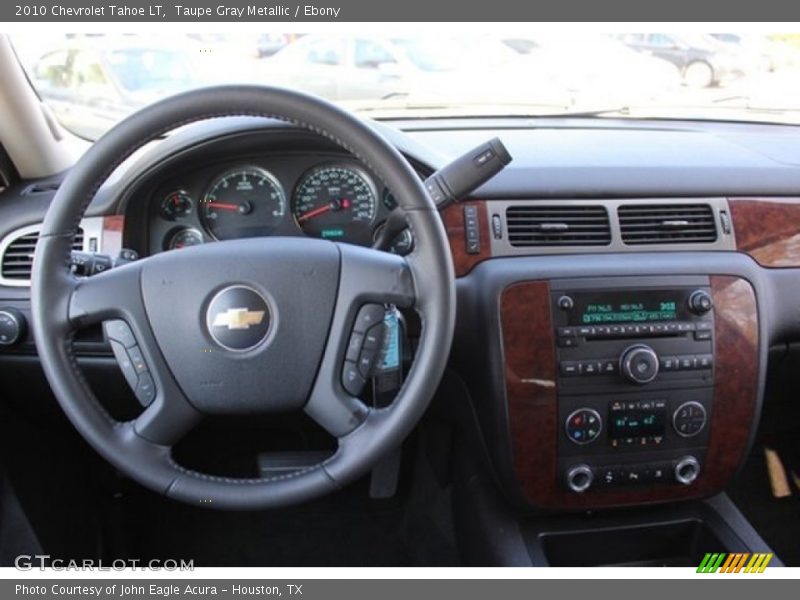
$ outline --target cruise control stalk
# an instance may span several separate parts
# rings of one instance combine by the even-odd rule
[[[511,162],[512,157],[499,138],[495,137],[471,150],[435,172],[425,180],[424,185],[439,210],[443,209],[453,203],[463,199],[502,170]],[[404,212],[398,207],[391,212],[383,229],[373,245],[373,248],[387,250],[393,241],[407,226]]]

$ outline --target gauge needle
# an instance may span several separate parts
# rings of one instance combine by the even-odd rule
[[[207,206],[218,209],[224,210],[235,211],[239,211],[239,205],[235,204],[214,202],[206,202]]]
[[[331,211],[336,211],[349,208],[351,204],[350,199],[344,198],[339,201],[335,201],[309,211],[299,216],[298,221],[303,222]]]
[[[329,203],[325,205],[309,211],[305,213],[298,217],[298,221],[302,222],[323,214],[333,209]]]

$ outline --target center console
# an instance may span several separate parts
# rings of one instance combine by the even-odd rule
[[[639,278],[633,287],[630,281],[609,279],[561,281],[551,286],[550,299],[557,360],[558,444],[558,470],[562,485],[572,493],[591,493],[597,489],[639,485],[691,485],[702,471],[709,439],[709,416],[713,407],[714,375],[714,329],[713,300],[707,277],[673,277],[669,278]]]
[[[759,369],[759,323],[754,289],[745,278],[726,275],[668,275],[660,276],[583,277],[515,282],[504,288],[499,298],[508,425],[515,478],[524,499],[536,507],[566,509],[631,505],[710,496],[724,489],[744,458],[757,412]]]

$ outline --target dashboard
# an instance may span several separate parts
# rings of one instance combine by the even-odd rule
[[[508,168],[465,201],[440,212],[452,251],[458,296],[457,326],[450,366],[462,381],[491,466],[509,496],[526,505],[555,510],[629,505],[710,496],[724,489],[747,455],[760,416],[769,347],[800,338],[800,197],[800,139],[794,128],[750,125],[605,121],[423,120],[374,125],[405,155],[422,179],[470,147],[498,135],[515,159]],[[144,256],[242,237],[307,236],[366,246],[373,242],[395,204],[390,191],[362,162],[317,136],[263,120],[221,120],[166,138],[100,189],[83,222],[79,249],[115,254],[124,246]],[[26,253],[54,189],[34,195],[29,182],[6,191],[0,206],[0,260],[10,256],[15,243]],[[24,314],[29,308],[24,279],[0,280],[0,300]],[[392,251],[405,255],[417,242],[407,230],[393,244]],[[31,339],[0,354],[34,350]]]

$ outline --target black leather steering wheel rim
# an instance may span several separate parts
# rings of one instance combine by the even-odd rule
[[[192,91],[160,101],[123,120],[93,145],[68,173],[46,214],[34,258],[31,293],[33,331],[43,370],[59,403],[74,426],[96,451],[124,474],[156,492],[191,504],[228,509],[262,509],[298,503],[334,490],[364,474],[382,455],[399,445],[422,416],[444,371],[453,334],[455,314],[454,276],[448,241],[437,211],[413,169],[398,151],[364,121],[321,99],[286,89],[256,86],[226,86]],[[183,394],[160,350],[148,311],[146,281],[173,259],[158,255],[83,280],[68,271],[71,242],[84,213],[100,186],[118,166],[145,144],[175,128],[202,120],[228,116],[251,116],[278,119],[325,136],[366,164],[394,192],[418,243],[406,259],[376,251],[335,244],[340,265],[338,291],[329,336],[305,411],[339,438],[339,450],[324,463],[281,477],[242,479],[213,476],[185,469],[172,459],[171,446],[200,418],[201,412]],[[420,314],[422,328],[415,360],[394,403],[386,409],[370,409],[340,392],[335,362],[342,359],[340,336],[349,331],[357,304],[371,299],[410,305]],[[135,421],[119,422],[107,415],[81,374],[71,343],[78,328],[112,318],[127,319],[155,370],[160,389],[158,399]],[[227,249],[255,255],[272,245],[281,252],[308,248],[310,257],[330,253],[330,242],[304,241],[262,243],[252,240]],[[207,258],[223,260],[217,249],[197,250]],[[326,397],[323,392],[330,386],[336,390]],[[182,249],[186,261],[195,256]]]

